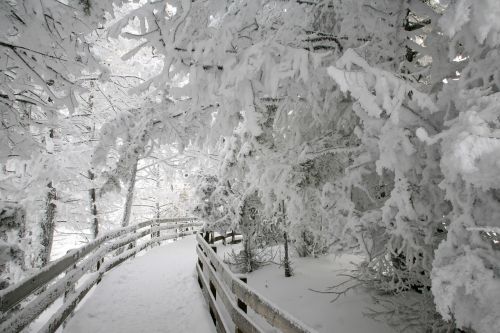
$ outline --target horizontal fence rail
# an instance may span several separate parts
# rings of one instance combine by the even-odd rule
[[[138,253],[164,241],[196,233],[203,224],[195,218],[170,218],[148,220],[137,224],[112,231],[101,236],[80,248],[69,251],[66,255],[50,263],[39,271],[18,283],[0,291],[0,332],[19,332],[33,321],[58,298],[64,296],[64,303],[52,316],[39,332],[55,332],[64,321],[73,311],[86,294],[98,283],[106,272]],[[75,289],[77,283],[85,274],[89,275],[79,287]],[[140,244],[135,244],[145,236],[151,237]],[[174,233],[160,234],[163,230],[174,230]]]
[[[316,331],[302,323],[291,315],[275,306],[268,300],[246,284],[247,278],[241,275],[234,274],[216,253],[217,247],[207,242],[199,233],[197,239],[197,247],[198,261],[196,265],[198,276],[198,281],[209,307],[210,313],[216,326],[217,332],[231,332],[231,324],[235,327],[235,333],[244,333],[265,332],[247,312],[248,307],[274,328],[287,333],[312,333]],[[230,316],[232,323],[225,322],[221,304]],[[228,234],[227,236],[218,237],[213,240],[234,236]]]

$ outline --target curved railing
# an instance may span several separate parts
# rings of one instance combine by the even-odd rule
[[[218,248],[213,244],[209,244],[205,238],[198,234],[197,239],[198,262],[196,266],[198,275],[198,281],[210,310],[211,315],[218,332],[255,333],[269,331],[264,328],[265,321],[269,325],[281,332],[294,333],[314,333],[315,331],[285,311],[281,310],[265,297],[247,285],[247,277],[233,273],[230,269],[216,253]],[[233,236],[234,234],[212,238],[215,240]],[[249,315],[248,308],[254,311],[254,315]]]
[[[39,271],[18,283],[0,291],[0,332],[18,332],[33,322],[36,318],[59,298],[64,297],[62,304],[38,332],[55,332],[83,298],[101,279],[106,272],[141,251],[149,248],[162,241],[196,233],[196,229],[203,224],[196,222],[196,218],[171,218],[169,219],[153,219],[109,232],[80,248],[69,251],[66,255],[54,261]],[[161,234],[165,230],[175,231],[173,233]]]

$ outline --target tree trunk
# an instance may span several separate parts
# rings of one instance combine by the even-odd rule
[[[99,231],[99,223],[97,215],[96,194],[96,190],[93,186],[89,191],[90,203],[90,209],[92,217],[92,228],[93,238],[96,239],[98,235]],[[89,178],[92,182],[95,178],[94,174],[90,169],[88,172]]]
[[[135,186],[137,169],[138,160],[136,160],[132,167],[132,170],[126,197],[124,212],[121,224],[122,227],[125,227],[129,225],[130,221],[131,209],[132,209],[133,199],[135,190]]]
[[[121,226],[124,227],[128,226],[130,223],[130,217],[132,208],[135,189],[137,166],[138,161],[137,158],[132,167],[130,179],[127,191],[123,217],[122,219]],[[125,246],[117,250],[117,255],[121,254],[125,250]],[[128,245],[127,249],[131,249],[135,246],[135,242],[133,242]]]
[[[246,269],[245,273],[249,273],[253,271],[253,256],[251,242],[250,237],[244,237],[243,241],[244,245],[244,251],[245,269]]]
[[[46,200],[46,206],[44,219],[41,226],[41,243],[42,247],[41,252],[39,256],[41,265],[43,267],[49,263],[53,242],[55,224],[56,210],[56,206],[55,201],[57,197],[57,193],[51,182],[47,183],[48,190]]]
[[[92,217],[92,229],[93,239],[97,239],[99,232],[99,222],[98,218],[96,192],[96,188],[92,187],[90,190],[89,188],[90,209]],[[91,171],[93,170],[88,170],[88,176],[92,183],[91,185],[93,186],[94,185],[92,181],[95,179],[95,174]],[[104,258],[102,258],[102,259],[98,261],[95,268],[97,271],[100,269],[101,265],[104,260]]]
[[[284,233],[284,261],[285,277],[291,277],[292,275],[291,269],[290,266],[288,246],[288,236],[286,230]]]
[[[28,267],[26,267],[26,255],[24,251],[22,242],[26,237],[26,228],[25,211],[22,206],[15,204],[6,204],[0,212],[0,238],[3,242],[0,245],[0,290],[7,288],[13,282],[17,282],[12,280],[14,274],[19,274],[15,272],[18,269],[22,271],[26,271]]]
[[[281,202],[283,225],[285,229],[284,234],[284,263],[285,277],[291,277],[292,275],[292,271],[290,265],[289,255],[288,244],[288,235],[286,229],[287,229],[286,216],[284,200]]]
[[[161,215],[160,206],[160,201],[159,192],[161,185],[160,172],[159,165],[157,165],[155,169],[156,177],[156,190],[157,188],[156,197],[156,219],[159,220]],[[159,228],[155,235],[156,237],[160,237],[160,233]],[[159,223],[156,225],[159,227]]]

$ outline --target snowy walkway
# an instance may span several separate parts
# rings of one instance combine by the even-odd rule
[[[152,249],[142,256],[123,263],[107,274],[96,288],[79,307],[74,316],[65,328],[64,333],[104,332],[108,333],[145,332],[151,333],[158,332],[216,332],[196,279],[195,267],[196,259],[196,241],[195,236],[189,236],[176,242]]]

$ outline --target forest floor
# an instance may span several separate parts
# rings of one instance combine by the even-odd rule
[[[79,307],[62,332],[69,333],[105,332],[110,333],[143,332],[153,333],[158,332],[216,332],[197,280],[195,271],[196,257],[196,241],[195,236],[189,236],[169,244],[151,249],[143,255],[125,262],[104,276],[100,283]]]
[[[292,257],[293,276],[286,278],[284,274],[284,268],[279,265],[279,253],[275,255],[274,261],[247,275],[248,275],[248,284],[267,298],[278,307],[286,311],[320,333],[393,333],[398,332],[386,324],[372,319],[366,316],[370,308],[377,308],[370,294],[365,290],[359,288],[350,290],[344,295],[340,296],[336,301],[332,302],[336,295],[318,293],[311,290],[325,291],[329,287],[344,282],[347,278],[341,274],[348,274],[354,268],[354,264],[361,260],[361,256],[345,254],[338,256],[332,254],[315,258],[306,258]],[[241,244],[229,245],[218,250],[219,255],[228,259],[233,248],[236,253],[241,249]],[[346,288],[354,283],[346,283]]]

